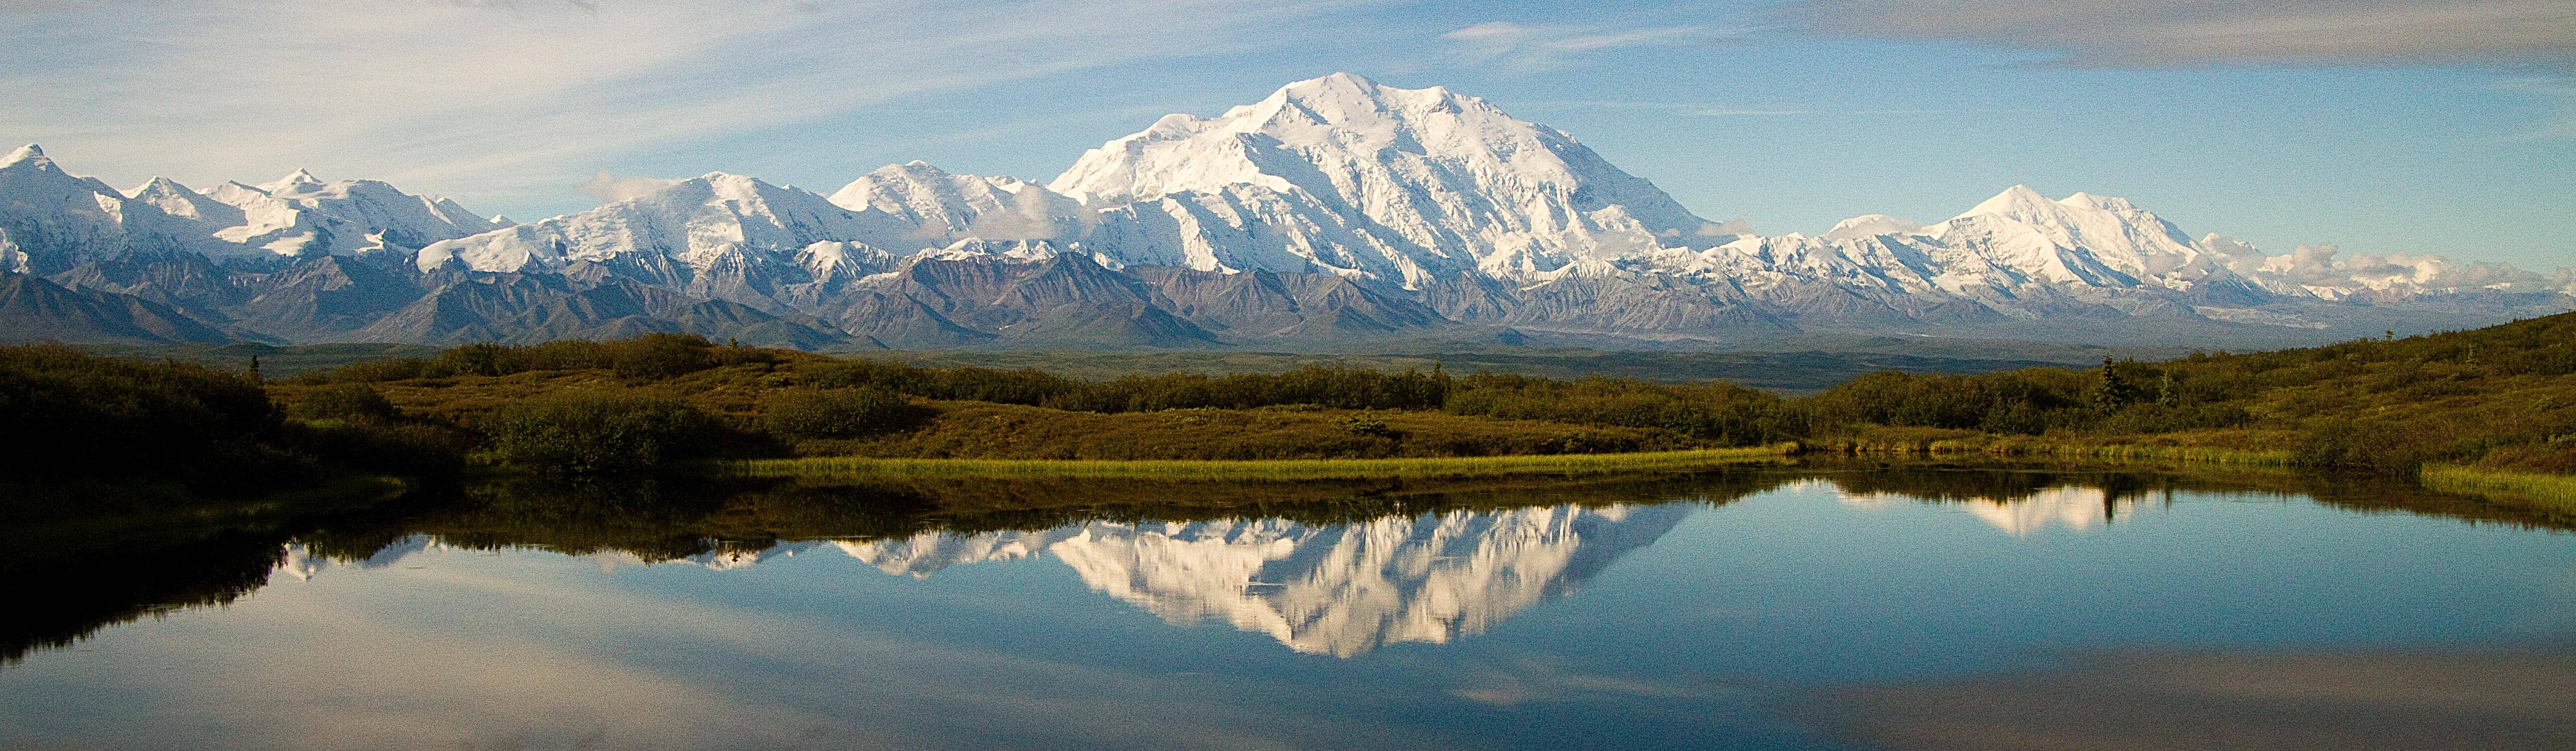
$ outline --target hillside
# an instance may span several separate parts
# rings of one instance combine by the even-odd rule
[[[2123,362],[2083,371],[2039,369],[1956,378],[1876,374],[1824,393],[1812,404],[1821,424],[1937,429],[1911,433],[1848,429],[1861,442],[1926,447],[1943,440],[1953,449],[2033,447],[2047,442],[2216,448],[2284,454],[2297,464],[2407,471],[2425,462],[2466,462],[2499,469],[2576,473],[2576,314],[2561,314],[2481,329],[2257,353],[2201,353],[2162,363]]]

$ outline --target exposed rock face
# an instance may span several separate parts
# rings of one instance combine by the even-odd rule
[[[0,275],[0,342],[55,341],[142,344],[217,343],[232,340],[227,335],[170,307],[131,295],[69,289],[37,277],[22,274]]]

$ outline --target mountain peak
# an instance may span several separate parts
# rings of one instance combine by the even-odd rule
[[[1926,227],[1922,223],[1883,214],[1870,214],[1843,220],[1819,237],[1828,240],[1857,239],[1882,235],[1911,233]]]
[[[165,176],[155,176],[125,194],[131,198],[142,198],[148,195],[176,195],[182,193],[194,193],[183,185]]]
[[[24,163],[38,169],[55,168],[54,164],[45,154],[39,145],[31,143],[14,150],[5,160],[0,160],[0,169],[14,167]]]
[[[259,187],[264,191],[271,194],[294,192],[298,188],[324,185],[325,183],[306,169],[299,168],[292,173],[271,183]]]
[[[1339,95],[1354,95],[1374,97],[1384,92],[1403,91],[1388,87],[1361,75],[1344,72],[1337,72],[1325,76],[1293,82],[1283,86],[1273,95],[1299,99]]]
[[[2073,207],[2113,211],[2136,211],[2137,209],[2131,202],[2124,198],[2100,196],[2086,192],[2078,192],[2058,202],[2062,205]]]
[[[1335,273],[1418,285],[1446,272],[1498,273],[1528,282],[1606,265],[1606,259],[1633,249],[1658,247],[1666,238],[1695,247],[1711,247],[1727,233],[1701,232],[1707,224],[1650,183],[1621,171],[1561,131],[1514,118],[1486,101],[1437,88],[1397,89],[1354,74],[1340,73],[1288,84],[1256,103],[1234,107],[1215,117],[1166,116],[1147,129],[1092,149],[1045,187],[1100,210],[1163,200],[1199,205],[1215,216],[1260,216],[1277,225],[1299,227],[1297,238],[1207,249],[1188,263],[1197,268],[1331,269]],[[1348,234],[1349,217],[1363,217],[1388,233]],[[1144,254],[1169,253],[1170,241]]]
[[[2049,214],[2060,205],[2025,185],[2016,184],[1959,215],[1953,219],[1982,215],[2018,218],[2027,218]]]

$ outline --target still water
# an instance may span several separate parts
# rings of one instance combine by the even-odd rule
[[[217,596],[183,581],[245,558],[211,548],[96,550],[11,575],[136,595],[67,645],[19,644],[0,674],[0,746],[63,748],[1477,747],[1930,748],[2566,748],[2576,737],[2576,540],[2552,525],[2458,499],[2138,475],[1780,470],[1747,475],[1437,492],[1390,505],[1175,511],[1167,503],[1029,515],[870,517],[871,533],[814,533],[811,509],[768,497],[682,512],[622,508],[530,513],[526,500],[252,541],[255,574]],[[808,490],[797,503],[832,505],[835,490]],[[1137,489],[1222,497],[1226,489]]]

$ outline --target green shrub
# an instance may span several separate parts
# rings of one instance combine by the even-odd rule
[[[900,431],[914,427],[929,416],[930,410],[913,404],[902,395],[874,387],[857,387],[825,390],[807,389],[783,389],[772,393],[763,400],[763,426],[770,434],[794,439],[853,438]]]
[[[1382,417],[1365,412],[1336,419],[1333,424],[1335,428],[1354,434],[1385,437],[1394,437],[1394,432]]]
[[[701,336],[656,333],[608,345],[615,350],[610,368],[621,378],[654,380],[670,378],[714,367],[715,363],[709,352],[714,346]]]
[[[495,456],[508,464],[538,471],[580,474],[649,470],[673,461],[703,456],[712,448],[718,429],[713,420],[686,403],[672,398],[616,392],[575,392],[527,399],[504,406],[480,425],[489,436]]]
[[[400,417],[399,410],[372,387],[359,383],[349,383],[325,386],[311,390],[294,408],[296,416],[311,421],[335,420],[340,421],[391,421]]]
[[[91,356],[63,345],[0,347],[0,480],[72,477],[179,479],[205,490],[239,493],[290,481],[309,469],[269,444],[282,427],[282,415],[259,386],[243,377],[187,364],[153,363]]]
[[[452,478],[461,472],[476,442],[475,435],[449,424],[427,421],[357,420],[297,426],[293,443],[303,452],[331,465],[372,473],[434,479]]]

